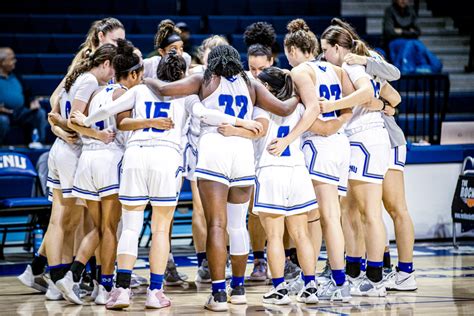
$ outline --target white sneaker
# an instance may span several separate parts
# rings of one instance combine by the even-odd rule
[[[204,259],[200,267],[198,267],[197,273],[195,278],[195,282],[204,283],[211,283],[210,271],[208,265],[208,261],[205,259]]]
[[[351,291],[350,294],[354,296],[359,296],[380,297],[384,297],[387,295],[385,286],[383,280],[379,282],[376,283],[371,281],[366,275],[364,279],[355,286],[351,287]]]
[[[83,301],[81,299],[80,282],[74,282],[73,277],[72,271],[68,271],[64,277],[56,282],[56,285],[61,292],[68,301],[75,304],[82,305],[83,305]]]
[[[45,294],[46,299],[52,301],[64,300],[62,293],[59,290],[51,279],[45,277],[45,281],[47,282],[48,286],[48,288]]]
[[[149,283],[147,278],[141,276],[134,273],[132,273],[131,278],[131,288],[148,285]],[[132,284],[134,285],[136,286],[132,286]]]
[[[108,299],[110,295],[110,292],[107,292],[107,291],[103,285],[98,285],[97,290],[97,294],[95,298],[94,299],[95,304],[100,305],[106,305]]]
[[[314,304],[318,303],[319,300],[317,296],[318,289],[316,284],[315,281],[311,281],[299,292],[296,298],[298,302],[303,303],[310,304]]]
[[[98,281],[97,280],[93,280],[93,289],[91,295],[90,295],[93,300],[95,300],[98,295],[99,291],[99,285],[100,285]]]
[[[349,283],[351,287],[351,292],[352,290],[352,288],[356,287],[364,280],[365,276],[366,273],[363,271],[361,271],[359,275],[360,276],[358,276],[354,278],[346,274],[346,278]]]
[[[286,282],[283,282],[276,287],[277,288],[272,287],[270,291],[263,295],[263,303],[265,304],[286,305],[287,305],[291,303],[291,298],[289,297],[289,293]]]
[[[163,289],[157,290],[159,289],[150,290],[148,287],[147,292],[147,297],[145,305],[146,308],[150,308],[157,309],[168,307],[172,304],[170,300],[164,293]]]
[[[208,298],[206,302],[204,307],[209,310],[217,312],[222,311],[228,311],[229,308],[227,302],[227,293],[224,291],[220,291],[214,294],[211,293]]]
[[[32,269],[31,265],[28,265],[23,273],[17,277],[24,285],[32,288],[44,293],[46,293],[48,287],[48,283],[43,279],[43,273],[35,276],[32,271]]]
[[[109,297],[106,303],[106,308],[109,309],[114,309],[112,310],[119,309],[128,308],[130,305],[130,300],[131,292],[130,288],[125,289],[120,287],[118,288],[114,287],[110,293],[109,292]]]
[[[301,275],[301,273],[299,276],[288,283],[288,287],[290,294],[295,295],[297,295],[304,287],[304,281]]]
[[[408,273],[401,271],[400,272],[397,267],[397,271],[393,271],[386,276],[384,280],[385,286],[387,290],[404,291],[413,291],[417,290],[417,285],[415,276],[414,272]]]
[[[324,283],[319,286],[317,295],[320,301],[321,300],[340,301],[345,302],[349,302],[351,298],[350,291],[350,283],[346,280],[343,285],[339,286],[336,285],[335,281],[331,278],[329,282]]]

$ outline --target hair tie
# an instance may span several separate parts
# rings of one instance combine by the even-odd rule
[[[352,40],[352,46],[353,48],[356,44],[356,41],[354,40]]]

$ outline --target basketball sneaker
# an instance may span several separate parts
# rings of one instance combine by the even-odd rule
[[[287,305],[291,303],[291,299],[289,296],[289,291],[286,282],[281,282],[276,288],[272,287],[270,291],[263,295],[263,303],[265,304],[286,305]]]
[[[414,272],[408,273],[400,271],[397,266],[396,271],[393,271],[387,275],[384,279],[385,286],[387,290],[404,291],[413,291],[417,290],[417,285],[415,276]]]
[[[45,275],[45,277],[44,278],[48,285],[48,288],[45,294],[46,299],[50,301],[53,301],[64,300],[62,293],[61,293],[52,280]]]
[[[301,274],[301,270],[300,267],[299,267],[289,259],[286,259],[285,263],[284,274],[284,279],[287,281],[292,280],[296,278]]]
[[[254,262],[254,267],[249,279],[252,281],[265,281],[267,278],[267,263],[265,259],[255,259]]]
[[[211,279],[210,272],[207,259],[204,259],[202,262],[201,266],[199,267],[198,268],[195,280],[195,282],[206,283],[211,283]]]
[[[247,302],[245,291],[245,287],[243,285],[239,285],[234,288],[233,288],[229,286],[227,288],[228,301],[232,304],[240,305],[241,304],[246,304]]]
[[[206,302],[204,307],[209,310],[218,312],[221,311],[227,311],[229,308],[227,302],[227,295],[226,291],[220,291],[213,294],[211,293],[208,298]]]
[[[351,288],[350,294],[354,296],[359,296],[380,297],[385,297],[387,294],[383,279],[379,282],[372,282],[367,276],[363,276],[365,277],[357,284],[352,287]]]
[[[320,301],[321,300],[340,301],[345,302],[349,302],[351,298],[350,291],[350,285],[348,281],[345,281],[343,285],[337,286],[335,282],[331,277],[330,281],[322,284],[318,289],[317,295]]]
[[[145,305],[146,308],[151,308],[156,309],[163,308],[167,307],[171,305],[171,303],[170,299],[166,296],[165,295],[163,289],[157,290],[159,289],[150,290],[148,287],[147,292],[147,297]]]
[[[315,281],[311,281],[301,289],[296,298],[298,302],[302,303],[311,304],[315,304],[319,302],[317,295],[318,290],[317,285]]]
[[[304,287],[304,281],[300,272],[300,274],[299,276],[288,283],[288,287],[290,294],[292,294],[297,295]]]
[[[74,282],[73,277],[72,271],[68,271],[64,277],[56,282],[56,286],[61,292],[65,298],[67,300],[72,303],[80,305],[84,304],[83,303],[82,299],[81,301],[80,291],[81,293],[80,286],[80,282]]]
[[[48,288],[48,283],[43,279],[44,273],[38,274],[40,275],[35,275],[33,274],[31,265],[28,265],[23,273],[17,277],[24,285],[32,288],[44,293],[46,293],[46,292]]]
[[[95,304],[100,305],[106,305],[108,299],[110,295],[110,292],[107,291],[104,286],[99,284],[96,297],[94,299]]]
[[[109,297],[106,303],[106,308],[114,310],[119,309],[128,308],[130,304],[131,291],[129,288],[125,289],[120,287],[119,288],[113,287],[111,293],[110,291]]]

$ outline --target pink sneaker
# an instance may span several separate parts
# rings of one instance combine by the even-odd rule
[[[110,293],[109,297],[106,303],[106,308],[109,309],[121,309],[129,307],[130,303],[130,300],[131,292],[129,288],[126,289],[122,288],[116,288],[114,287]]]
[[[161,308],[168,307],[172,304],[170,300],[164,293],[163,289],[157,290],[159,289],[150,290],[148,287],[147,292],[147,299],[145,305],[146,308],[150,308],[157,309]]]
[[[147,291],[145,307],[148,308],[160,308],[167,307],[171,305],[171,300],[167,297],[163,291],[163,289],[159,290],[155,289],[151,291],[148,287]]]

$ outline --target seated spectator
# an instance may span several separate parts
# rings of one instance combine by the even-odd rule
[[[413,8],[408,5],[408,0],[393,0],[392,5],[386,8],[383,20],[383,34],[385,46],[388,46],[389,54],[393,64],[398,67],[403,74],[410,73],[437,73],[441,71],[442,67],[442,63],[434,54],[430,52],[418,38],[421,33],[417,20],[417,16]]]
[[[18,125],[22,127],[27,131],[29,136],[27,142],[31,141],[32,131],[36,128],[39,134],[39,141],[44,143],[47,122],[45,112],[40,106],[40,98],[30,99],[27,91],[20,81],[20,77],[14,74],[13,71],[15,68],[16,60],[14,52],[11,48],[5,47],[0,47],[0,146],[4,143],[5,137],[10,129],[10,125]]]

